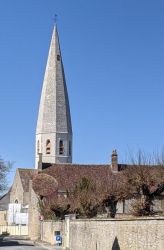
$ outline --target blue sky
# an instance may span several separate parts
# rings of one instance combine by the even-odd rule
[[[0,154],[3,158],[14,162],[13,173],[17,167],[34,167],[34,159],[35,131],[40,96],[43,78],[52,31],[54,14],[58,13],[58,28],[70,101],[74,136],[73,145],[73,161],[79,163],[109,163],[112,149],[118,149],[120,163],[126,159],[128,151],[135,152],[139,149],[148,152],[160,151],[164,144],[164,119],[163,115],[164,101],[164,1],[144,0],[91,0],[87,1],[81,0],[76,1],[70,0],[0,0],[0,84],[1,88],[0,109],[1,120],[0,127]]]

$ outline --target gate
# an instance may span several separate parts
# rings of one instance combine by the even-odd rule
[[[28,226],[26,225],[10,225],[8,226],[0,225],[0,235],[4,234],[8,234],[12,236],[27,236],[28,234]]]

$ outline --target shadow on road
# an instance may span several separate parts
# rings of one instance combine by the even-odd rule
[[[22,241],[20,241],[12,239],[6,237],[6,238],[2,236],[0,236],[0,247],[9,246],[34,246],[34,245],[28,242]]]

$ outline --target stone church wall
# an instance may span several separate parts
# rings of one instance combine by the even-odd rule
[[[117,214],[132,214],[132,206],[133,202],[137,201],[134,199],[128,199],[130,200],[126,200],[123,202],[121,201],[117,203]],[[157,198],[153,200],[153,205],[154,203],[153,209],[154,211],[159,213],[160,212],[164,212],[164,196],[161,196],[157,197]]]
[[[23,204],[23,191],[24,193],[22,185],[18,171],[17,169],[16,173],[12,187],[10,193],[10,203],[15,203],[16,199],[18,202],[18,203]]]
[[[23,199],[23,204],[26,204],[24,205],[29,204],[30,197],[29,196],[29,192],[24,192]]]
[[[29,236],[31,240],[36,240],[40,239],[41,231],[41,222],[39,220],[39,214],[40,216],[38,209],[38,200],[37,196],[33,190],[32,187],[32,181],[30,181],[29,186],[30,201],[29,202],[29,220],[28,224],[29,228]]]

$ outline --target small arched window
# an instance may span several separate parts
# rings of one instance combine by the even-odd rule
[[[62,155],[64,154],[64,145],[63,140],[60,140],[59,143],[59,154]]]
[[[39,154],[40,150],[40,143],[38,139],[37,144],[37,154]]]
[[[50,140],[47,140],[46,143],[46,154],[50,154],[51,152],[51,144]]]
[[[15,203],[16,204],[18,204],[18,200],[16,198]]]

